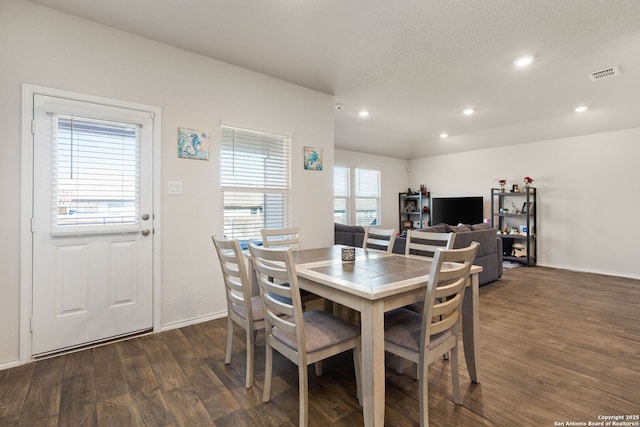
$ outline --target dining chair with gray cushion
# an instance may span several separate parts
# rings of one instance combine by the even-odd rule
[[[438,249],[452,249],[456,235],[455,233],[425,231],[408,229],[406,236],[405,255],[418,255],[432,258]],[[418,313],[422,313],[424,302],[417,302],[405,307]],[[403,358],[397,358],[396,369],[397,373],[402,373],[404,370]],[[445,360],[449,355],[444,355]],[[416,379],[417,373],[414,377]]]
[[[307,366],[348,350],[353,350],[358,399],[360,399],[360,331],[358,327],[321,310],[311,310],[303,312],[295,266],[290,249],[259,247],[252,243],[249,247],[265,309],[265,345],[266,349],[265,380],[263,394],[263,402],[269,402],[272,377],[273,350],[277,351],[298,366],[299,380],[299,426],[308,426],[308,379]],[[270,281],[270,276],[277,280]]]
[[[391,353],[417,363],[418,369],[420,416],[420,426],[428,426],[428,368],[431,363],[450,352],[451,371],[454,399],[456,404],[462,405],[460,390],[458,366],[458,334],[462,318],[461,311],[465,288],[470,278],[469,273],[479,246],[478,242],[473,242],[469,247],[458,249],[438,249],[435,254],[429,275],[424,303],[423,315],[405,308],[396,309],[385,314],[385,350]]]
[[[220,239],[215,236],[211,236],[213,241],[220,264],[224,281],[227,307],[228,323],[226,353],[225,358],[225,365],[231,362],[234,322],[246,331],[246,378],[245,385],[247,389],[253,385],[255,343],[256,333],[265,327],[263,303],[260,295],[251,296],[251,289],[244,256],[237,240]]]
[[[456,233],[435,232],[416,230],[407,230],[405,250],[405,255],[418,255],[433,258],[437,249],[453,249]],[[405,307],[422,314],[423,302],[418,302]],[[400,364],[398,367],[400,373],[402,372],[402,368]]]
[[[407,234],[405,250],[405,255],[415,255],[424,256],[432,258],[438,249],[453,249],[456,233],[435,232],[416,230],[407,230]],[[417,312],[422,314],[423,303],[419,301],[406,307]],[[399,373],[402,373],[402,367],[398,365]]]

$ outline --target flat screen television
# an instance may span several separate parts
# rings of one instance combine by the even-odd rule
[[[459,197],[433,198],[431,206],[431,223],[434,225],[445,223],[450,225],[465,224],[477,224],[483,222],[483,197],[480,196],[476,197]]]

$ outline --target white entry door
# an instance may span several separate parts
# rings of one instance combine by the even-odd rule
[[[153,214],[152,210],[153,164],[153,119],[150,113],[124,108],[34,94],[33,128],[34,132],[33,161],[34,174],[32,236],[33,240],[32,335],[32,354],[36,356],[145,330],[152,328]]]

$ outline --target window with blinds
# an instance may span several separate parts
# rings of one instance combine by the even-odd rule
[[[380,171],[356,168],[352,170],[349,168],[341,166],[334,166],[334,222],[349,225],[374,226],[380,224]]]
[[[290,196],[290,161],[291,137],[282,135],[254,131],[227,126],[221,126],[221,177],[224,237],[243,241],[260,240],[260,229],[265,228],[290,228],[289,200]]]
[[[359,169],[355,169],[355,199],[356,225],[366,226],[379,224],[380,185],[380,172],[375,170]]]
[[[335,166],[333,179],[334,189],[334,222],[341,224],[348,225],[350,217],[349,200],[350,191],[349,190],[349,181],[350,169],[342,166]]]
[[[140,161],[139,157],[140,125],[107,121],[59,114],[54,114],[53,118],[52,207],[52,234],[117,232],[137,229],[139,214],[139,175]]]

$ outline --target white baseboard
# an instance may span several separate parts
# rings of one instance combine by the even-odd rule
[[[162,325],[161,332],[184,327],[221,318],[223,317],[227,317],[227,311],[216,313],[198,317],[170,323]]]
[[[567,265],[562,265],[546,263],[537,263],[538,266],[560,269],[578,272],[590,273],[611,276],[633,279],[640,280],[640,275],[636,275],[623,273],[615,271],[602,270],[596,269],[590,269],[582,267],[571,266]]]
[[[1,363],[0,364],[0,370],[10,369],[11,368],[16,367],[20,365],[20,363],[19,359],[16,359],[14,360]]]

